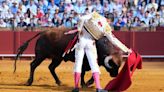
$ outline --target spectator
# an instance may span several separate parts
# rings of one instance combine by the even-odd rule
[[[42,26],[49,27],[53,27],[55,25],[51,22],[53,21],[49,18],[47,23]]]
[[[112,13],[113,13],[114,7],[114,2],[112,0],[108,1],[110,2],[109,5],[109,12]]]
[[[1,17],[0,22],[0,27],[7,27],[7,26],[3,19]]]
[[[21,0],[23,5],[26,6],[28,5],[28,0]]]
[[[76,5],[74,7],[75,12],[80,13],[78,14],[83,14],[85,10],[85,7],[83,5],[81,0],[78,0]]]
[[[47,13],[47,9],[48,5],[47,7],[43,2],[43,0],[39,0],[38,3],[37,7],[40,8],[41,11],[44,11],[44,13]]]
[[[157,25],[155,21],[155,18],[151,18],[149,22],[149,30],[151,31],[155,31],[155,28]]]
[[[18,12],[14,15],[16,18],[17,22],[20,22],[20,18],[25,16],[23,15],[24,14],[19,11],[16,11]]]
[[[63,18],[66,19],[69,17],[69,13],[66,8],[65,8],[64,12],[60,13],[59,12],[59,16],[62,20]]]
[[[146,5],[146,10],[149,11],[153,6],[155,9],[156,12],[158,8],[158,4],[154,1],[156,0],[151,0],[151,2]]]
[[[58,20],[60,20],[60,19],[57,13],[54,13],[54,18],[53,16],[52,23],[56,26],[60,25],[58,24]]]
[[[124,23],[127,23],[128,17],[127,19],[127,15],[123,15],[122,17],[122,21],[124,21]]]
[[[101,6],[100,0],[96,0],[94,6],[92,7],[96,8],[96,10],[98,13],[102,14],[103,10],[102,5]]]
[[[119,16],[116,10],[114,9],[113,13],[114,17],[114,21],[113,24],[115,24],[118,20]]]
[[[55,13],[55,10],[59,7],[54,4],[54,0],[51,0],[51,2],[49,6],[48,5],[48,9],[50,9],[50,13],[53,14]]]
[[[120,15],[122,11],[122,6],[123,8],[122,4],[118,3],[120,2],[116,0],[115,1],[113,4],[113,9],[115,9],[115,11],[116,11],[118,15]]]
[[[51,2],[52,3],[53,3],[58,6],[59,6],[59,5],[62,0],[50,0]],[[55,2],[54,3],[54,1],[55,1]]]
[[[24,16],[24,22],[26,22],[27,26],[30,22],[30,18],[29,18],[27,13],[25,13]]]
[[[65,8],[65,4],[62,0],[59,5],[59,13],[64,12]]]
[[[153,18],[155,17],[156,13],[156,11],[154,7],[153,6],[150,10],[150,17]]]
[[[12,7],[10,8],[12,13],[15,14],[16,14],[18,10],[17,4],[14,0]]]
[[[0,9],[0,18],[5,19],[5,17]]]
[[[89,15],[87,14],[91,13],[87,7],[84,12],[84,15]]]
[[[53,18],[53,14],[55,13],[51,13],[51,9],[48,8],[46,15],[47,13],[49,18]]]
[[[120,17],[121,17],[124,18],[122,17],[126,18],[127,16],[127,10],[125,6],[122,10],[122,14],[121,12]]]
[[[157,12],[155,17],[155,21],[157,26],[164,26],[164,18],[161,17],[159,12]]]
[[[27,27],[28,27],[28,30],[34,31],[34,29],[36,26],[34,22],[34,19],[32,18],[31,17],[30,22]]]
[[[115,30],[121,30],[119,29],[125,26],[125,22],[121,19],[123,18],[119,18],[118,21],[114,24],[115,28],[114,26]]]
[[[11,26],[12,22],[12,18],[8,19],[6,19],[6,27],[8,28],[12,28],[12,24]]]
[[[126,25],[126,27],[129,29],[127,30],[131,30],[132,25],[132,21],[129,19],[128,18]]]
[[[150,18],[149,11],[147,11],[146,10],[145,15],[141,20],[141,21],[145,21],[144,22],[147,26],[148,28],[149,24],[149,21],[151,17]]]
[[[57,22],[58,22],[56,26],[56,27],[60,27],[64,26],[63,23],[64,22],[60,19],[58,19]]]
[[[6,15],[9,9],[9,6],[7,6],[5,1],[3,1],[1,6],[0,7],[1,14],[3,17],[3,19],[5,19],[5,15]]]
[[[67,19],[65,24],[64,24],[66,27],[71,28],[75,27],[76,23],[77,24],[75,20],[73,19],[73,15],[69,15],[71,16]]]
[[[88,8],[88,11],[91,13],[93,9],[93,6],[91,0],[87,0],[86,4],[86,8]]]
[[[24,17],[24,21],[27,25],[30,24],[30,18],[34,18],[34,22],[37,26],[43,26],[42,24],[46,24],[51,21],[47,21],[50,17],[52,24],[53,22],[54,26],[58,26],[63,24],[68,26],[72,26],[70,20],[75,22],[74,23],[73,25],[77,23],[78,19],[78,16],[84,14],[88,14],[93,11],[96,11],[105,16],[104,12],[108,12],[113,13],[115,18],[113,23],[114,25],[119,24],[125,23],[125,25],[129,25],[133,27],[140,26],[144,26],[139,24],[145,24],[146,22],[147,27],[153,25],[154,21],[153,23],[152,17],[153,18],[157,21],[154,22],[159,26],[163,26],[164,24],[163,19],[164,21],[164,7],[163,0],[112,0],[101,0],[102,1],[104,2],[102,6],[100,3],[100,0],[6,0],[1,0],[0,3],[1,3],[0,8],[0,18],[2,18],[8,27],[14,26],[15,28],[19,22],[21,22],[20,18]],[[59,17],[58,18],[54,19],[54,15]],[[157,7],[158,9],[158,14],[157,11]],[[118,21],[121,19],[121,22]],[[40,22],[42,23],[37,25]],[[138,1],[138,5],[136,4]],[[10,21],[12,18],[12,22]],[[15,23],[13,21],[14,19]],[[139,22],[143,21],[142,22],[142,23]]]
[[[104,1],[103,8],[103,12],[108,12],[110,9],[109,2],[108,1]]]
[[[144,13],[146,10],[146,2],[143,0],[142,0],[140,5],[138,7],[139,10],[144,9]]]
[[[34,15],[36,15],[37,11],[37,7],[34,2],[33,0],[30,0],[30,3],[26,6],[28,10],[29,9],[31,14]]]
[[[41,19],[44,15],[40,8],[37,8],[37,12],[35,17],[39,19]]]
[[[18,10],[19,11],[23,13],[26,13],[27,9],[25,5],[22,4],[24,3],[19,3]]]
[[[134,19],[132,23],[132,27],[139,27],[140,25],[140,21],[139,17],[135,16],[137,17],[134,17]]]
[[[48,0],[40,0],[43,4],[44,5],[47,7],[48,7]]]
[[[161,17],[164,18],[164,5],[161,5],[159,12]]]
[[[16,28],[18,23],[15,17],[15,16],[11,19],[11,23],[10,24],[13,30],[15,30],[15,28]]]
[[[46,13],[41,20],[43,24],[46,23],[44,24],[48,23],[48,19],[50,18],[50,14]]]
[[[65,8],[67,12],[69,12],[74,9],[74,7],[71,3],[71,0],[65,0],[66,5]]]
[[[37,29],[38,28],[43,26],[43,24],[41,20],[42,19],[38,19],[36,25]]]
[[[22,28],[26,28],[27,26],[26,22],[24,22],[24,18],[22,17],[21,16],[20,21],[17,25],[17,26]]]
[[[144,27],[148,27],[146,23],[144,22],[146,21],[141,21],[140,26],[141,27],[146,28]]]
[[[55,11],[55,15],[56,13],[59,17],[59,8],[56,8]]]
[[[139,17],[140,20],[144,17],[145,13],[144,9],[145,10],[146,9],[142,8],[137,12],[137,15],[135,16]]]
[[[28,27],[35,27],[34,19],[32,18],[30,18],[30,24],[29,22]]]
[[[160,5],[163,6],[164,6],[164,0],[161,0]]]

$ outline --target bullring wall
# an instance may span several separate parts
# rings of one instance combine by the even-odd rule
[[[127,47],[131,48],[136,51],[140,53],[141,55],[146,56],[153,57],[155,56],[164,57],[164,32],[159,31],[155,32],[136,32],[128,31],[130,32],[120,31],[114,31],[115,36],[124,43]],[[19,46],[32,37],[39,32],[33,32],[15,31],[0,31],[0,54],[1,56],[6,55],[15,55]],[[30,42],[29,46],[25,52],[24,53],[24,54],[28,54],[33,55],[34,53],[35,41],[36,43],[37,38]]]

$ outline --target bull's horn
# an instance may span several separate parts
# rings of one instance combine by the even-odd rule
[[[105,56],[104,62],[105,66],[111,69],[112,68],[109,64],[109,60],[113,59],[112,58],[112,56],[107,56],[106,58]]]

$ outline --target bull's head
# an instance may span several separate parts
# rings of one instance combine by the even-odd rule
[[[102,38],[98,40],[96,44],[99,57],[99,61],[104,61],[102,65],[104,66],[106,70],[110,73],[110,76],[114,77],[118,75],[118,71],[120,66],[121,66],[122,57],[121,56],[121,52],[116,49],[113,45],[106,37],[102,37]]]
[[[112,77],[116,77],[117,76],[119,71],[119,67],[121,66],[122,58],[120,53],[118,52],[116,53],[111,54],[113,55],[107,56],[105,57],[104,62],[105,69],[109,72],[110,72],[110,76]]]

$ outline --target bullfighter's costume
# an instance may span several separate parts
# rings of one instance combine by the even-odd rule
[[[81,16],[79,19],[78,28],[79,33],[78,42],[76,45],[75,50],[75,61],[74,72],[75,86],[75,90],[74,88],[73,92],[77,91],[78,92],[78,85],[81,73],[81,71],[83,60],[83,59],[85,52],[88,59],[89,64],[91,68],[93,77],[94,78],[97,90],[97,92],[106,92],[104,89],[103,91],[100,85],[99,76],[100,71],[97,62],[97,52],[95,44],[95,39],[97,40],[103,36],[106,36],[112,43],[123,51],[126,52],[130,52],[130,50],[124,45],[112,34],[112,30],[107,21],[106,18],[100,15],[96,12],[94,12],[88,15]]]

